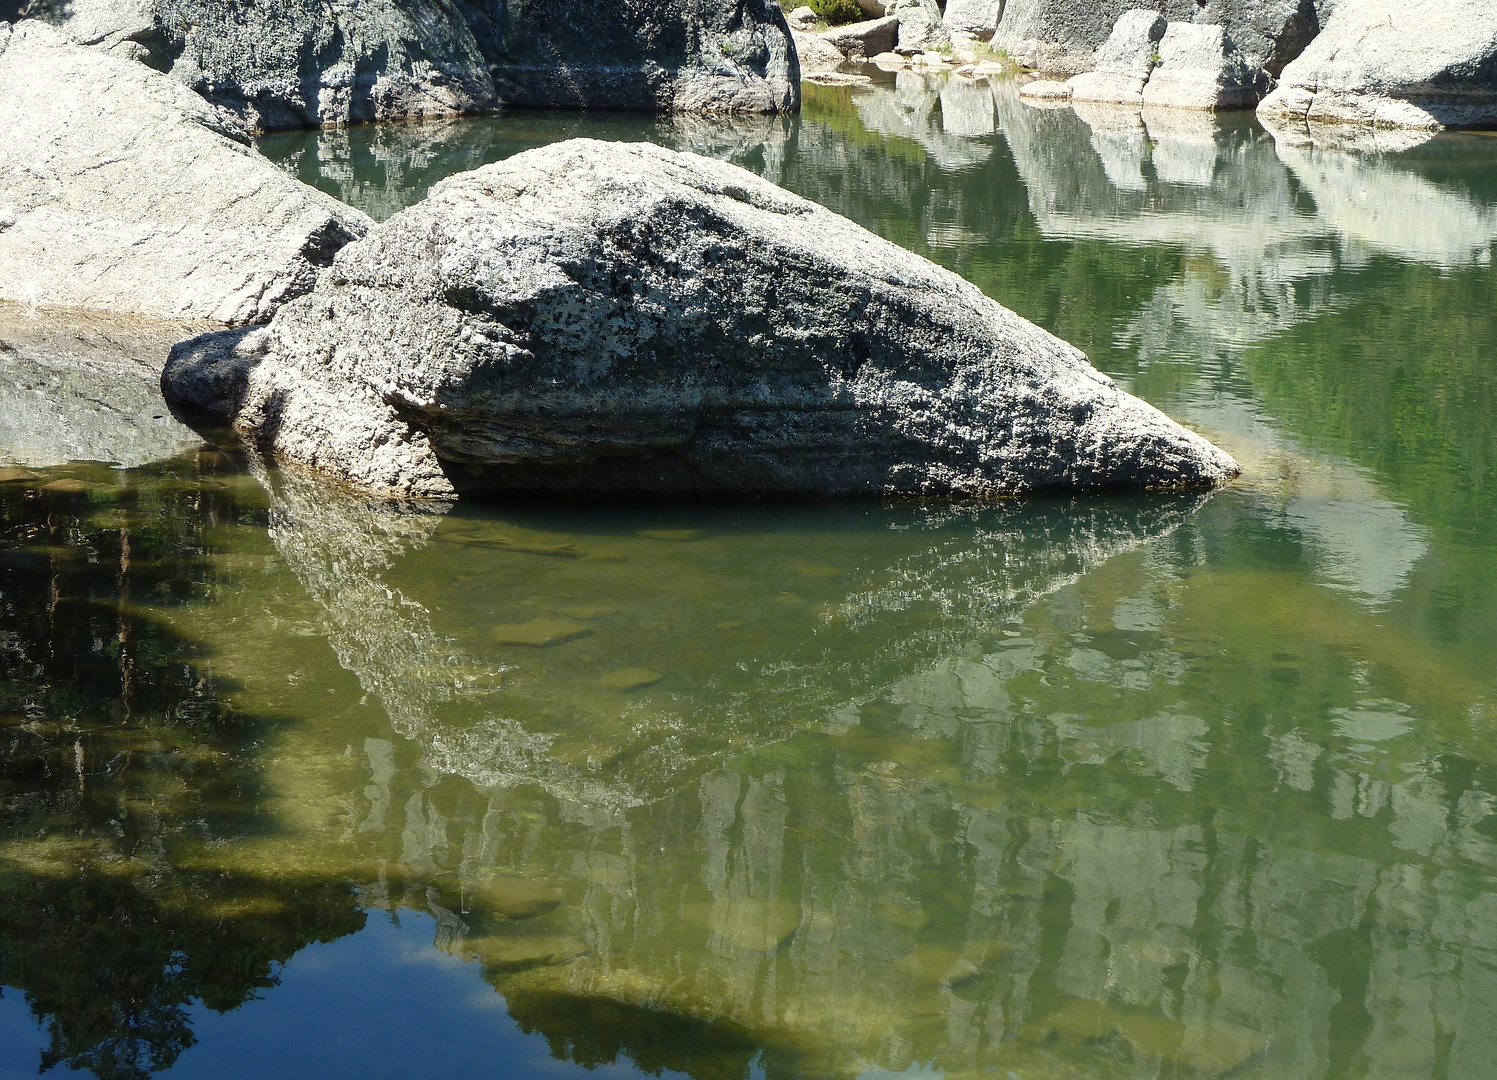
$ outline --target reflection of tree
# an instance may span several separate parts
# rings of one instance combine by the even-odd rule
[[[41,1065],[90,1069],[103,1078],[138,1078],[170,1065],[194,1041],[186,1011],[196,1001],[223,1012],[276,982],[276,967],[305,945],[355,931],[363,922],[346,883],[268,881],[196,863],[189,853],[203,843],[225,843],[259,830],[255,804],[261,785],[251,749],[268,725],[222,705],[223,687],[206,672],[195,646],[140,606],[143,599],[163,608],[200,603],[219,582],[210,535],[217,522],[257,511],[218,491],[218,482],[175,463],[129,480],[104,469],[75,468],[47,491],[37,482],[0,484],[0,650],[0,823],[0,983],[22,989],[51,1037]]]

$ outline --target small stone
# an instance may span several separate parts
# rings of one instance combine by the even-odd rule
[[[543,618],[520,623],[496,625],[491,632],[492,639],[498,644],[532,647],[550,647],[570,641],[590,633],[590,629],[582,624],[561,619],[547,619]]]
[[[52,494],[73,495],[85,493],[94,486],[80,479],[72,478],[64,478],[53,481],[42,486],[40,490]]]
[[[1062,82],[1047,80],[1036,80],[1022,85],[1019,89],[1019,96],[1024,99],[1051,101],[1069,101],[1072,95],[1072,89],[1070,85]]]
[[[641,689],[655,684],[663,678],[661,674],[648,669],[638,668],[626,668],[607,673],[600,681],[604,688],[625,692]]]

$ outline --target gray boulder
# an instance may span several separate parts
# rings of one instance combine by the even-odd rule
[[[1262,67],[1275,77],[1315,39],[1332,5],[1331,0],[1207,0],[1198,6],[1193,22],[1224,25],[1233,44],[1251,65]]]
[[[1006,0],[947,0],[942,21],[949,32],[969,33],[984,39],[990,37],[1000,24]]]
[[[447,496],[462,490],[598,493],[1000,496],[1029,490],[1216,485],[1236,472],[1232,459],[1095,371],[1079,351],[1015,315],[955,275],[735,166],[650,145],[575,140],[538,149],[442,182],[429,197],[342,251],[313,294],[284,309],[266,329],[209,336],[177,347],[162,382],[174,409],[204,425],[232,426],[260,450],[339,476],[366,490],[401,496]]]
[[[792,31],[802,78],[837,71],[848,58],[839,47],[816,33]]]
[[[1221,25],[1229,38],[1249,63],[1276,73],[1305,47],[1323,22],[1327,0],[1159,0],[1143,3],[1133,0],[1006,0],[992,40],[1021,62],[1050,73],[1071,75],[1090,70],[1099,63],[1096,54],[1126,11],[1144,6],[1157,11],[1171,22],[1197,22]]]
[[[1220,25],[1170,23],[1159,45],[1159,59],[1142,90],[1142,104],[1146,107],[1167,107],[1212,110],[1251,107],[1257,103],[1267,88],[1267,78],[1261,67],[1241,55]]]
[[[1497,0],[1340,0],[1317,39],[1283,71],[1278,88],[1259,105],[1259,116],[1268,125],[1352,123],[1381,127],[1440,128],[1482,127],[1497,124]]]
[[[77,41],[163,70],[259,130],[488,112],[506,104],[726,111],[791,112],[798,104],[798,77],[788,27],[778,6],[768,0],[698,0],[694,3],[623,4],[610,0],[361,0],[359,4],[269,0],[247,5],[211,0],[24,0],[19,12],[52,23]]]
[[[821,39],[838,49],[845,59],[869,59],[882,53],[893,51],[898,41],[900,22],[898,16],[889,16],[831,28],[820,35]]]
[[[806,6],[801,6],[789,12],[786,17],[788,25],[796,32],[809,31],[814,31],[820,21],[819,17],[814,10]]]
[[[1197,9],[1196,0],[1157,0],[1151,3],[1141,3],[1137,0],[1090,0],[1084,3],[1073,0],[1006,0],[1002,16],[992,40],[994,45],[1004,47],[1018,62],[1046,73],[1069,76],[1092,70],[1097,64],[1096,52],[1110,36],[1119,19],[1130,10],[1147,7],[1157,10],[1168,19],[1189,21]]]
[[[939,49],[949,44],[950,38],[943,24],[942,12],[936,0],[891,0],[888,6],[889,13],[898,19],[898,38],[895,50],[906,55]]]
[[[1096,52],[1096,70],[1078,75],[1069,80],[1072,99],[1079,101],[1136,104],[1142,103],[1144,85],[1155,64],[1160,42],[1166,33],[1167,23],[1163,16],[1153,9],[1133,9],[1120,16],[1109,38]]]
[[[310,290],[318,272],[342,245],[362,234],[373,224],[365,215],[295,180],[251,149],[232,121],[179,83],[137,63],[74,45],[44,24],[28,20],[0,33],[0,299],[180,319],[207,319],[230,325],[264,321],[281,302]]]

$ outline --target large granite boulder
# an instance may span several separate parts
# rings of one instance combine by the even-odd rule
[[[1259,116],[1268,124],[1358,123],[1381,127],[1440,128],[1482,127],[1497,124],[1497,0],[1340,0],[1320,34],[1306,50],[1283,70],[1279,86],[1259,105]]]
[[[968,33],[983,38],[991,37],[1001,20],[1006,0],[947,0],[943,15],[943,22],[948,32]]]
[[[1164,38],[1167,27],[1165,18],[1150,7],[1126,11],[1119,18],[1106,42],[1097,50],[1095,70],[1072,77],[1069,81],[1072,99],[1079,101],[1132,104],[1141,104],[1145,84],[1158,58],[1160,41]]]
[[[1220,25],[1170,23],[1158,47],[1158,60],[1142,90],[1142,104],[1147,107],[1168,107],[1210,110],[1245,108],[1255,105],[1267,90],[1267,77],[1261,66],[1242,56]]]
[[[1024,64],[1052,73],[1074,75],[1098,66],[1098,51],[1128,10],[1144,7],[1156,10],[1169,21],[1222,25],[1230,41],[1250,64],[1276,73],[1312,40],[1332,0],[1150,0],[1142,4],[1135,0],[1005,0],[992,40]]]
[[[178,319],[207,319],[231,325],[263,321],[284,301],[307,291],[338,249],[373,224],[365,215],[295,180],[251,149],[231,119],[173,80],[138,63],[75,45],[45,25],[31,21],[0,26],[0,299]]]
[[[1234,474],[1232,459],[1095,371],[1079,351],[1001,307],[961,278],[735,166],[650,145],[575,140],[538,149],[442,182],[429,197],[342,251],[313,294],[282,310],[266,329],[209,336],[177,347],[162,382],[173,408],[202,425],[231,425],[261,450],[343,477],[363,489],[403,496],[447,496],[463,490],[599,493],[998,496],[1040,489],[1208,486]]]
[[[261,0],[251,5],[200,0],[11,0],[18,13],[51,22],[77,41],[158,68],[241,117],[252,129],[263,130],[486,112],[506,104],[723,111],[791,112],[798,105],[798,75],[788,27],[778,6],[770,0],[699,0],[693,3],[630,4],[609,0],[360,0],[359,4],[287,0]]]

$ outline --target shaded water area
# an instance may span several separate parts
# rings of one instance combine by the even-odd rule
[[[143,401],[26,367],[26,349],[0,348],[13,387],[1,414],[0,550],[0,1078],[81,1067],[102,1076],[661,1074],[697,1077],[1300,1078],[1488,1078],[1497,1047],[1497,138],[1448,136],[1402,150],[1351,152],[1278,142],[1250,119],[1025,108],[1012,89],[902,75],[892,86],[810,90],[803,118],[711,122],[543,115],[274,137],[261,149],[300,175],[383,218],[447,175],[559,137],[645,138],[732,159],[962,273],[1000,301],[1085,349],[1101,369],[1237,454],[1246,476],[1218,494],[1038,499],[991,506],[550,507],[461,504],[445,513],[401,510],[203,447]],[[150,352],[122,330],[41,328],[33,339]],[[47,442],[30,426],[61,408],[62,433]]]

